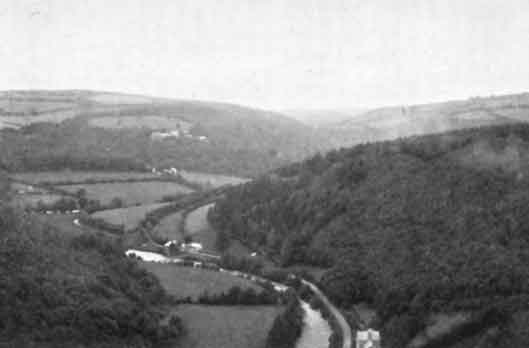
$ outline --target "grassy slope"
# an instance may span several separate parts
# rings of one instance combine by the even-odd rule
[[[420,105],[389,107],[379,108],[355,115],[344,121],[334,124],[333,127],[349,131],[353,139],[368,141],[388,140],[411,135],[428,134],[480,126],[510,123],[521,121],[525,122],[529,121],[529,93],[482,98],[472,98],[467,100],[453,101]]]
[[[193,191],[187,187],[173,182],[151,181],[153,182],[114,183],[81,184],[67,185],[58,185],[57,188],[68,192],[74,194],[81,189],[86,189],[86,198],[97,200],[104,204],[109,204],[115,198],[121,198],[125,205],[143,204],[152,203],[160,200],[164,196],[170,194],[186,194]]]
[[[131,172],[121,171],[117,172],[105,171],[79,171],[63,170],[61,171],[44,171],[30,172],[14,173],[10,175],[13,179],[36,184],[41,183],[51,183],[49,184],[65,182],[86,182],[90,180],[96,181],[109,180],[146,179],[151,179],[158,178],[158,176],[150,172],[137,172],[129,171]]]
[[[180,228],[182,221],[183,217],[183,213],[180,211],[175,213],[171,214],[164,218],[155,226],[151,232],[152,235],[155,240],[183,240],[184,236],[184,231],[181,231]]]
[[[219,306],[183,305],[178,307],[178,314],[186,322],[187,334],[182,341],[182,346],[188,348],[209,348],[213,347],[222,348],[264,348],[267,336],[274,320],[281,310],[281,307],[273,306],[228,306],[230,307]]]
[[[208,204],[191,211],[186,217],[185,225],[185,229],[186,235],[192,236],[193,240],[202,244],[205,250],[215,251],[216,234],[210,225],[207,219],[207,215],[208,211],[214,204]]]
[[[125,230],[129,230],[134,229],[145,216],[149,212],[168,204],[169,203],[156,203],[152,204],[129,207],[127,208],[122,208],[99,211],[91,215],[96,218],[100,218],[106,221],[111,224],[118,225],[124,225]]]
[[[234,286],[238,286],[242,289],[253,288],[258,292],[260,288],[250,281],[227,274],[214,271],[179,266],[168,264],[146,263],[142,263],[142,266],[150,272],[156,275],[159,280],[168,293],[180,299],[189,297],[195,300],[202,294],[206,292],[211,295],[225,292]]]

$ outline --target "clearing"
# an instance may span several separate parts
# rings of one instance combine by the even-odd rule
[[[207,291],[208,294],[219,294],[227,291],[234,286],[238,286],[242,289],[251,288],[255,289],[259,293],[262,289],[257,285],[251,281],[228,274],[206,269],[198,269],[171,264],[167,264],[151,262],[141,262],[142,266],[152,273],[155,274],[169,294],[173,295],[178,298],[184,298],[189,297],[195,300],[202,294]]]
[[[152,230],[151,233],[152,237],[156,240],[183,240],[184,233],[181,229],[182,224],[183,220],[183,213],[184,212],[180,211],[164,217]]]
[[[205,250],[214,251],[216,242],[216,233],[210,225],[207,219],[207,214],[209,209],[213,207],[214,203],[210,203],[200,207],[192,211],[187,215],[185,223],[185,231],[186,235],[192,236],[193,241],[196,242],[201,243]]]
[[[176,314],[181,317],[187,330],[187,334],[181,341],[182,347],[193,348],[264,348],[269,331],[276,316],[282,311],[282,307],[276,306],[215,306],[193,305],[181,305],[177,307]]]
[[[88,198],[91,199],[99,200],[101,204],[107,204],[117,197],[123,200],[126,205],[149,203],[159,201],[164,195],[186,194],[190,193],[194,190],[174,182],[154,181],[148,181],[144,182],[124,182],[108,183],[86,184],[60,185],[55,187],[68,192],[74,194],[81,189],[85,189]]]
[[[214,174],[182,170],[179,170],[179,174],[187,181],[201,185],[205,187],[211,188],[215,188],[220,187],[226,185],[238,185],[246,182],[250,180],[250,179],[231,176],[226,175]]]
[[[167,116],[154,115],[129,115],[109,116],[93,117],[89,119],[90,126],[114,129],[133,128],[164,129],[172,130],[177,129],[185,132],[189,132],[193,124],[175,117]]]
[[[102,219],[109,223],[116,225],[123,225],[126,231],[136,228],[141,221],[145,216],[149,212],[157,209],[170,203],[156,203],[154,204],[143,205],[124,208],[114,209],[99,211],[90,215],[93,217]]]
[[[156,174],[149,172],[121,171],[81,171],[61,170],[59,171],[25,172],[11,174],[10,177],[16,180],[33,183],[48,183],[53,184],[70,182],[73,183],[78,183],[92,181],[113,181],[111,180],[120,181],[131,179],[137,180],[158,178]]]

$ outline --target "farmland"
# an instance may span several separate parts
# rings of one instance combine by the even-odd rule
[[[69,182],[76,183],[95,181],[116,181],[150,179],[159,178],[156,174],[149,172],[119,171],[79,171],[62,170],[58,171],[23,172],[10,174],[13,179],[33,183],[48,183],[52,184]]]
[[[82,184],[66,185],[60,185],[55,187],[73,194],[82,189],[86,190],[87,198],[98,200],[103,204],[107,204],[117,197],[123,200],[126,205],[142,203],[151,203],[160,200],[164,195],[173,194],[186,194],[193,191],[189,188],[173,182],[151,181],[152,182],[116,183]]]
[[[215,250],[216,234],[211,227],[207,219],[207,215],[208,211],[214,204],[208,204],[194,210],[187,215],[185,223],[185,230],[187,235],[191,235],[194,241],[201,243],[206,250]]]
[[[153,204],[143,205],[125,208],[113,209],[100,211],[95,213],[90,216],[102,219],[111,224],[118,225],[124,225],[125,230],[129,230],[134,229],[145,216],[149,212],[156,209],[168,204],[169,203],[157,203]]]
[[[269,331],[275,318],[283,308],[276,306],[232,306],[226,307],[222,306],[180,305],[178,308],[177,314],[184,320],[187,331],[187,335],[182,339],[182,346],[189,348],[209,348],[213,347],[222,348],[264,348],[266,339]]]
[[[183,238],[184,231],[181,231],[180,228],[182,223],[183,215],[181,211],[172,214],[162,219],[159,224],[156,225],[151,232],[152,236],[157,240],[177,240]]]
[[[181,170],[179,173],[185,180],[205,186],[212,188],[215,188],[226,185],[236,185],[241,184],[248,181],[249,179],[232,176],[213,174],[198,172]]]
[[[40,194],[18,194],[13,197],[14,201],[17,206],[24,207],[36,208],[40,202],[46,205],[52,204],[58,202],[63,196],[58,194],[48,193],[44,193]]]
[[[180,129],[188,131],[190,130],[192,124],[175,117],[162,116],[153,114],[151,115],[124,115],[114,116],[94,117],[89,120],[90,126],[115,129],[130,128],[166,129]]]
[[[149,262],[141,262],[142,266],[157,276],[168,293],[178,298],[184,298],[189,297],[195,300],[202,294],[206,292],[211,295],[228,291],[232,286],[237,286],[242,289],[249,288],[254,288],[257,292],[261,289],[251,281],[230,275],[230,274],[209,270],[178,266],[171,264],[165,264]]]

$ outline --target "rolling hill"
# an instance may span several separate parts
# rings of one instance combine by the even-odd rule
[[[393,347],[404,347],[432,321],[431,316],[439,314],[469,316],[475,321],[457,332],[443,337],[446,341],[437,343],[439,347],[450,347],[450,340],[460,341],[462,337],[476,335],[485,340],[490,327],[498,347],[525,347],[529,339],[527,332],[515,329],[528,321],[529,305],[529,124],[509,124],[374,143],[336,151],[279,169],[275,173],[230,190],[211,212],[209,221],[218,231],[218,239],[241,241],[253,250],[259,250],[283,265],[308,264],[330,267],[319,283],[331,298],[346,309],[359,302],[369,303],[378,312],[378,321],[372,324],[382,330],[385,343]]]
[[[49,169],[68,167],[79,169],[115,167],[126,168],[177,167],[181,169],[220,173],[237,174],[243,176],[253,175],[302,158],[317,151],[331,148],[336,145],[336,140],[301,123],[277,113],[229,104],[183,100],[173,100],[105,92],[73,91],[9,91],[0,93],[0,126],[3,130],[0,139],[2,149],[6,149],[0,159],[2,166],[8,170]]]
[[[348,130],[355,143],[370,141],[388,140],[413,135],[429,134],[488,125],[493,125],[529,121],[529,93],[472,98],[465,100],[460,100],[418,105],[376,108],[363,113],[356,113],[347,119],[327,126],[336,130]]]

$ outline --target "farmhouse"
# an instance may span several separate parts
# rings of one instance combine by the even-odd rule
[[[365,331],[357,331],[356,340],[356,348],[379,348],[381,347],[380,342],[380,335],[379,331],[371,330],[373,329],[369,329]]]

